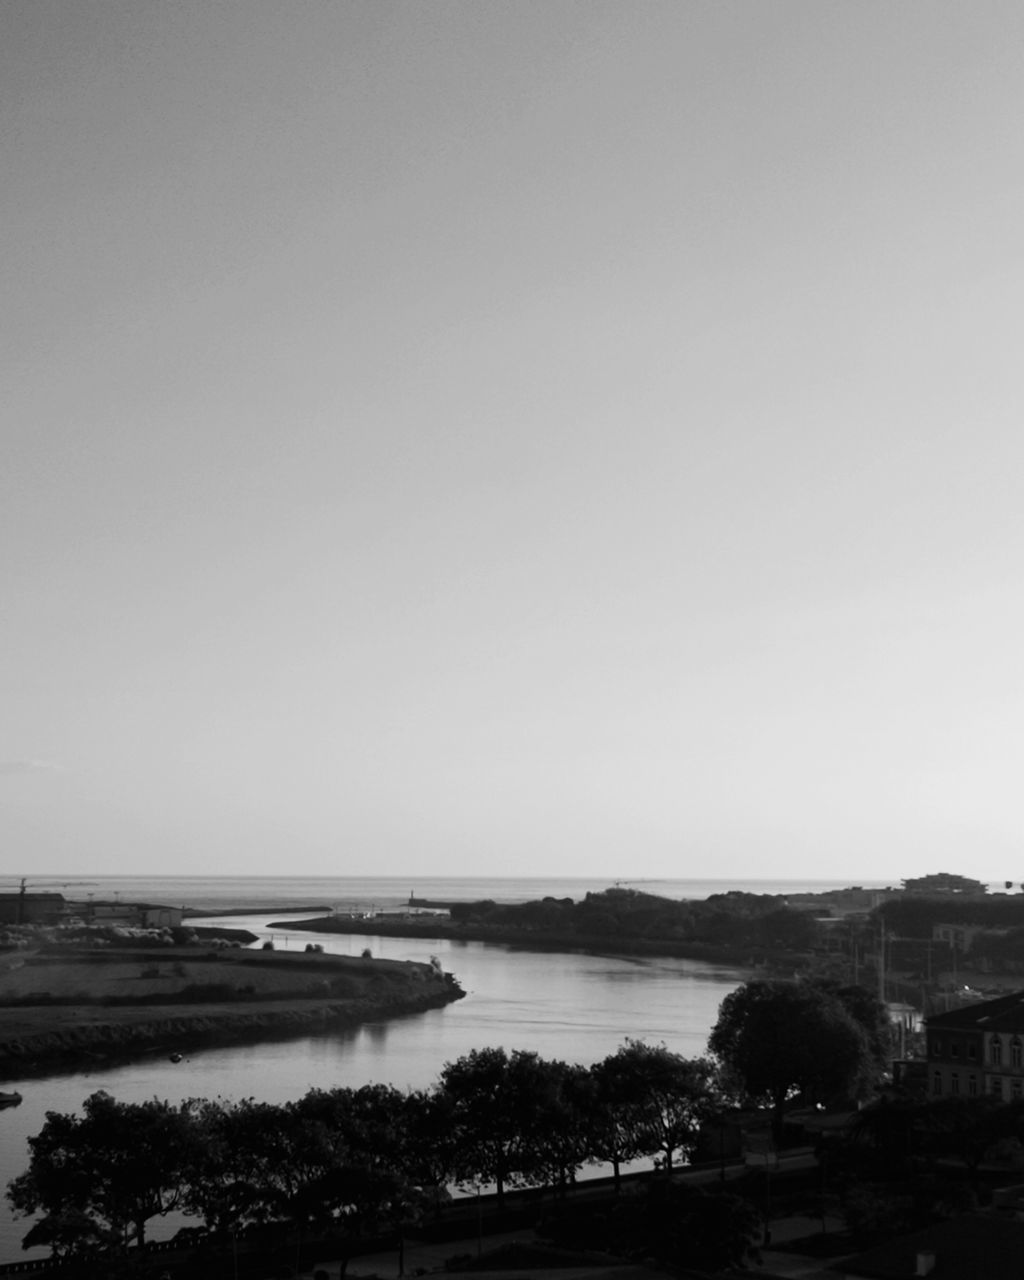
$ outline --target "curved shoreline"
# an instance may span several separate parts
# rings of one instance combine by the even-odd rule
[[[115,1006],[99,1001],[13,1002],[0,1007],[0,1080],[79,1065],[160,1052],[298,1036],[416,1014],[442,1007],[466,995],[454,978],[417,962],[368,962],[364,973],[356,976],[357,990],[331,993],[270,993],[237,999],[223,998],[200,1002],[162,998]],[[295,955],[292,965],[303,965],[303,958]]]
[[[614,939],[598,935],[562,935],[540,931],[526,931],[507,928],[453,924],[435,919],[429,923],[341,920],[331,916],[300,921],[270,922],[268,927],[295,931],[389,937],[403,937],[484,943],[537,952],[578,953],[614,956],[655,956],[697,960],[744,968],[781,963],[791,966],[800,960],[798,953],[770,951],[760,948],[753,955],[750,948],[716,946],[709,944],[638,937]]]

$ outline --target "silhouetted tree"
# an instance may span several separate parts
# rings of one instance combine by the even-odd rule
[[[145,1247],[147,1222],[183,1206],[189,1175],[199,1156],[193,1103],[174,1106],[166,1102],[122,1103],[101,1090],[85,1100],[82,1116],[48,1112],[42,1132],[29,1139],[31,1158],[28,1170],[10,1183],[6,1195],[17,1214],[43,1214],[43,1224],[31,1232],[32,1243],[40,1243],[45,1235],[54,1249],[71,1255],[101,1248],[123,1250],[132,1242]]]
[[[590,1125],[590,1147],[593,1157],[612,1165],[616,1195],[621,1191],[621,1165],[647,1152],[646,1132],[641,1123],[641,1104],[637,1088],[634,1056],[628,1052],[628,1044],[593,1066],[590,1073],[594,1084]]]
[[[544,1065],[537,1054],[517,1049],[510,1056],[501,1047],[475,1050],[442,1068],[440,1087],[453,1105],[453,1121],[458,1140],[457,1166],[460,1180],[495,1183],[499,1206],[503,1208],[506,1185],[537,1182],[541,1167],[539,1148],[546,1082]]]
[[[773,1128],[777,1142],[781,1139],[785,1102],[797,1093],[811,1100],[825,1101],[838,1093],[857,1091],[871,1074],[872,1060],[866,1032],[836,997],[808,984],[777,981],[751,981],[738,988],[722,1001],[717,1021],[709,1039],[709,1049],[751,1100],[768,1102],[773,1109]]]
[[[714,1114],[720,1100],[715,1068],[708,1059],[690,1059],[669,1050],[663,1045],[654,1046],[628,1039],[618,1052],[619,1070],[624,1074],[634,1100],[628,1112],[635,1127],[636,1146],[639,1153],[658,1156],[670,1174],[676,1153],[689,1155],[696,1145],[701,1125]]]

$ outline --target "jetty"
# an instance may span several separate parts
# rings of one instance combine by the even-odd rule
[[[464,905],[466,900],[462,900],[462,902],[427,899],[423,898],[417,899],[412,891],[406,905],[410,908],[429,910],[451,910],[452,906]]]

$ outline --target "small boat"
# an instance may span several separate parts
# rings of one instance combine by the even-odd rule
[[[22,1095],[18,1092],[0,1092],[0,1107],[6,1107],[19,1105],[22,1101]]]
[[[182,1054],[178,1052],[170,1053],[169,1060],[170,1062],[176,1064],[182,1062]]]

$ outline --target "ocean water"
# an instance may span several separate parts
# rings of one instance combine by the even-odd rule
[[[203,877],[91,875],[87,872],[70,877],[35,877],[31,883],[34,893],[53,889],[70,899],[123,900],[218,911],[245,908],[365,907],[385,909],[403,906],[414,895],[417,899],[522,902],[550,896],[581,899],[589,892],[600,893],[615,884],[678,900],[699,899],[734,890],[763,894],[823,892],[856,884],[866,888],[883,888],[890,882],[862,879],[723,879],[703,878],[612,880],[605,878],[563,877],[493,877],[207,876]]]

